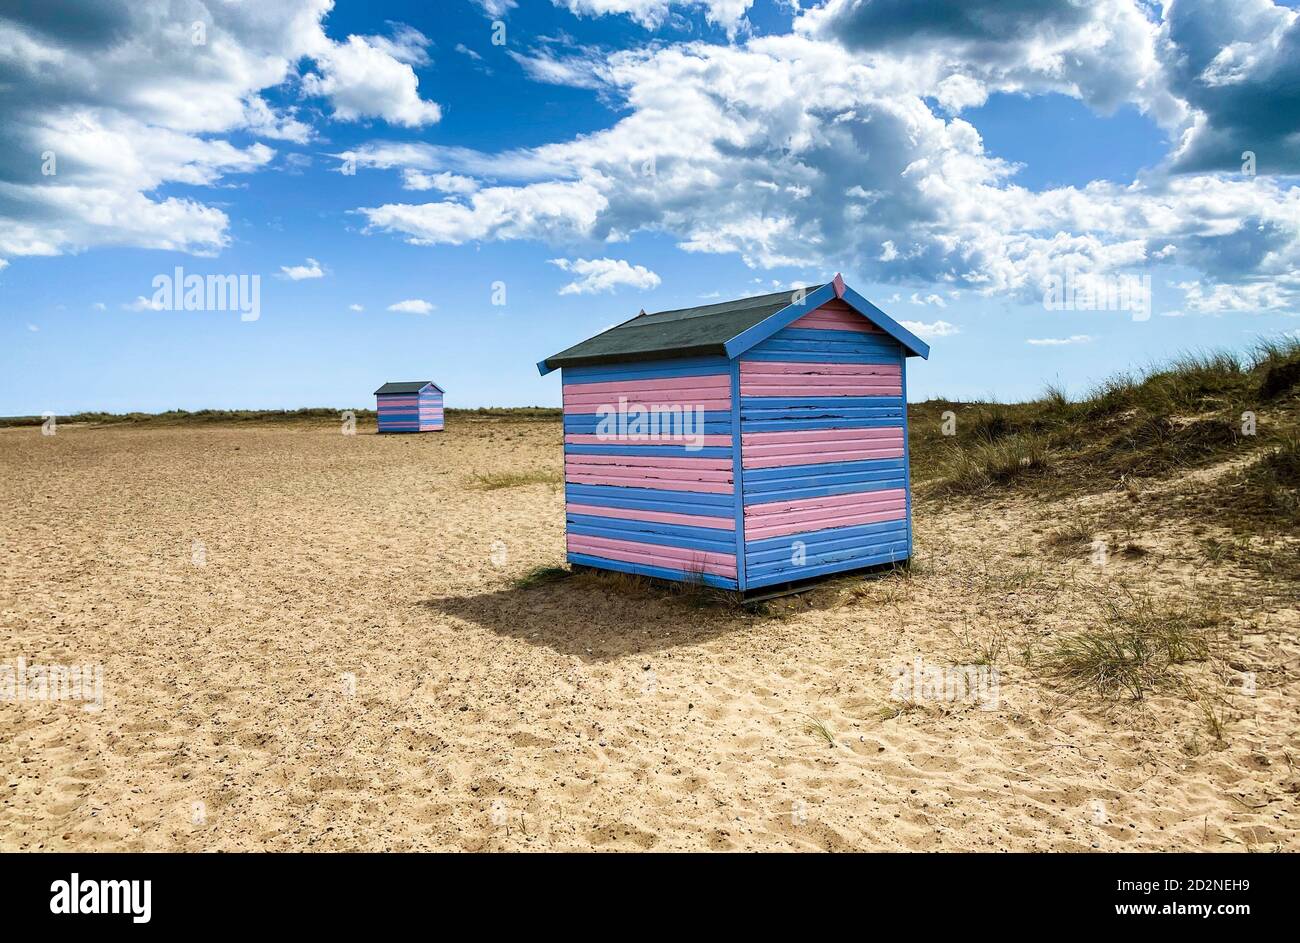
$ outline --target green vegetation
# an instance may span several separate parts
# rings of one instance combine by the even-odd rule
[[[1147,693],[1180,681],[1174,670],[1185,663],[1205,661],[1210,655],[1210,632],[1225,621],[1218,609],[1157,603],[1148,598],[1125,597],[1104,600],[1093,627],[1055,641],[1041,657],[1040,664],[1049,674],[1077,689],[1093,691],[1107,698],[1127,697],[1135,701],[1142,700]]]
[[[468,487],[476,490],[489,491],[538,484],[558,484],[562,482],[561,474],[557,471],[549,470],[532,470],[530,471],[479,473],[472,474],[468,480]]]
[[[173,410],[160,413],[123,413],[85,412],[56,417],[58,423],[79,423],[105,425],[128,424],[230,424],[315,421],[334,423],[340,422],[344,409],[318,407],[292,410],[222,410],[208,409],[195,411]],[[537,407],[503,408],[486,407],[477,409],[446,409],[446,416],[449,421],[484,422],[543,421],[557,421],[563,416],[559,408]],[[39,416],[0,417],[0,427],[39,426],[45,421]],[[374,409],[352,409],[352,413],[359,422],[376,420]]]
[[[1247,472],[1243,485],[1265,489],[1266,495],[1251,503],[1270,513],[1295,506],[1295,440],[1300,431],[1300,340],[1261,341],[1249,356],[1218,352],[1185,354],[1169,364],[1140,374],[1122,373],[1105,379],[1081,399],[1071,400],[1057,387],[1049,387],[1039,399],[1017,404],[929,401],[911,406],[909,429],[913,473],[920,495],[976,494],[1011,487],[1062,493],[1096,492],[1120,485],[1133,478],[1158,478],[1236,458],[1260,457],[1259,466]],[[1250,433],[1247,412],[1254,416],[1254,435]],[[943,435],[945,419],[953,419],[948,425],[952,435]]]

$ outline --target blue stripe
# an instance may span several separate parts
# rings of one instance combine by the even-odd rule
[[[686,571],[613,560],[570,552],[567,556],[568,563],[647,576],[674,581],[685,581],[688,576]],[[691,578],[700,580],[706,585],[734,590],[738,586],[734,579],[710,574],[689,573]]]
[[[786,582],[792,582],[849,570],[887,563],[897,563],[907,559],[907,544],[904,539],[896,542],[864,548],[859,553],[841,552],[828,554],[823,562],[801,566],[784,566],[762,565],[749,575],[748,588]]]
[[[798,328],[792,326],[784,329],[755,348],[757,350],[766,348],[774,344],[799,344],[808,348],[831,349],[847,346],[858,348],[870,347],[901,357],[902,349],[898,342],[886,335],[861,332],[828,329]]]
[[[733,495],[618,486],[575,484],[570,483],[565,486],[566,504],[588,504],[605,507],[649,510],[719,517],[732,516]]]
[[[807,498],[821,497],[862,492],[863,493],[906,487],[907,482],[901,473],[895,473],[897,477],[887,478],[873,477],[878,473],[870,473],[870,475],[856,475],[850,480],[822,483],[812,486],[805,485],[800,482],[795,482],[793,487],[787,487],[765,491],[745,491],[744,500],[746,505],[769,503]]]
[[[750,468],[745,470],[746,490],[749,490],[750,483],[767,485],[775,481],[809,478],[820,479],[846,474],[869,474],[875,472],[884,472],[898,475],[903,469],[903,459],[899,458],[882,459],[800,465],[790,465],[767,468]]]
[[[736,550],[737,574],[738,586],[743,590],[746,585],[746,572],[744,552],[744,503],[743,499],[744,477],[740,411],[740,369],[738,361],[733,360],[730,364],[730,386],[732,435],[731,448],[733,463],[734,539]]]
[[[565,454],[584,455],[613,455],[720,458],[728,458],[732,456],[732,449],[728,447],[705,447],[694,449],[679,445],[634,446],[630,445],[580,445],[566,444],[564,448]]]
[[[750,432],[791,431],[829,429],[873,428],[894,427],[899,426],[899,417],[855,418],[828,417],[789,419],[749,419],[745,421],[744,430]]]
[[[742,417],[759,414],[762,410],[821,410],[838,413],[867,409],[875,411],[869,415],[884,415],[880,410],[889,409],[900,418],[904,400],[899,396],[790,397],[772,396],[743,396],[741,400]]]
[[[564,433],[585,434],[597,434],[603,417],[595,413],[564,414],[563,429]],[[704,425],[702,429],[696,428],[691,429],[692,434],[729,434],[731,430],[730,410],[710,410],[704,412]],[[663,419],[660,423],[671,423],[668,430],[677,432],[678,426],[675,420]],[[615,423],[606,419],[606,427],[600,430],[613,434],[615,429],[608,428]],[[694,412],[691,413],[691,422],[694,427]]]
[[[697,357],[658,361],[639,361],[631,363],[565,367],[562,371],[562,381],[566,384],[581,384],[618,380],[622,381],[671,377],[723,375],[727,373],[729,362],[725,357]]]
[[[735,553],[734,534],[730,530],[687,526],[655,522],[635,521],[569,513],[567,517],[567,533],[632,541],[664,546],[694,549],[731,555]]]
[[[750,541],[746,545],[746,555],[749,560],[760,563],[781,559],[789,559],[793,556],[796,542],[801,543],[808,554],[808,564],[815,564],[819,562],[812,559],[813,552],[831,552],[856,547],[861,548],[882,543],[890,543],[905,539],[906,522],[902,519],[861,525],[843,526]]]

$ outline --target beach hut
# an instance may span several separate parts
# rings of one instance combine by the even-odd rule
[[[912,542],[906,404],[906,358],[930,354],[927,345],[836,277],[822,286],[638,316],[540,362],[541,374],[562,369],[567,549],[570,564],[676,580],[693,580],[755,596],[785,590],[805,580],[909,559]]]
[[[387,382],[375,391],[379,433],[443,431],[444,426],[443,390],[431,381]]]

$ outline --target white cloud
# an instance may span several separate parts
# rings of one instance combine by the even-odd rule
[[[1031,338],[1026,340],[1026,343],[1035,346],[1067,346],[1088,343],[1094,339],[1088,335],[1072,335],[1065,338]]]
[[[1038,27],[1024,26],[1011,52],[977,43],[933,63],[949,40],[904,49],[874,48],[868,56],[805,29],[795,36],[761,36],[733,46],[690,43],[615,52],[596,62],[583,53],[583,69],[594,69],[604,92],[624,105],[627,113],[610,128],[542,146],[491,153],[431,146],[378,143],[354,151],[359,166],[466,175],[480,182],[480,190],[439,201],[362,207],[370,232],[392,231],[419,245],[519,239],[624,241],[637,232],[668,233],[687,252],[733,254],[758,270],[795,265],[823,271],[852,270],[865,279],[904,284],[917,303],[941,306],[953,291],[1040,300],[1045,279],[1069,271],[1107,274],[1176,263],[1203,275],[1207,285],[1274,285],[1250,289],[1258,302],[1300,298],[1300,190],[1276,178],[1146,172],[1136,180],[1032,191],[1013,183],[1016,167],[988,153],[971,123],[936,112],[926,97],[946,74],[983,75],[994,89],[1066,90],[1101,108],[1117,96],[1138,98],[1152,109],[1162,108],[1152,51],[1157,28],[1118,0],[1106,0],[1113,23],[1092,10],[1060,10],[1071,27],[1037,60]],[[1143,49],[1134,71],[1103,82],[1106,50]],[[1090,55],[1085,68],[1068,55],[1077,45]]]
[[[439,104],[420,98],[418,83],[412,64],[419,64],[423,60],[413,57],[412,47],[405,42],[395,44],[382,38],[352,35],[343,43],[332,43],[318,52],[316,59],[322,70],[318,73],[309,73],[303,77],[303,89],[307,94],[328,97],[334,107],[334,117],[340,120],[354,121],[369,117],[380,117],[392,124],[409,127],[418,127],[437,122],[442,118]],[[421,41],[427,45],[427,40],[417,32]]]
[[[485,14],[491,17],[496,18],[503,16],[513,9],[517,7],[517,0],[474,0],[483,10]]]
[[[420,299],[408,299],[389,305],[387,310],[395,312],[410,313],[422,315],[429,315],[435,310],[436,306],[426,300]]]
[[[900,324],[915,335],[924,339],[950,336],[960,333],[959,327],[943,320],[938,320],[929,323],[917,321],[901,320]]]
[[[420,191],[435,190],[445,193],[463,195],[475,192],[480,185],[472,178],[445,172],[434,174],[429,174],[410,167],[403,169],[403,187],[409,190]]]
[[[412,63],[420,63],[427,40],[408,27],[394,26],[391,37],[351,37],[341,44],[326,36],[323,25],[333,0],[286,0],[274,3],[230,3],[217,0],[188,0],[179,6],[159,0],[64,0],[53,17],[40,5],[8,5],[0,17],[0,145],[0,180],[4,180],[0,211],[0,252],[7,256],[54,255],[99,246],[128,246],[213,254],[229,243],[227,213],[194,194],[158,196],[167,185],[222,186],[228,175],[251,173],[269,167],[276,151],[261,141],[233,143],[228,137],[237,133],[271,141],[305,142],[315,134],[298,106],[274,107],[261,93],[287,85],[293,94],[328,96],[339,119],[375,115],[406,126],[436,119],[437,105],[420,99]],[[204,43],[194,44],[194,23],[204,24]],[[299,63],[307,63],[309,78],[299,79]],[[45,174],[48,153],[55,173]]]
[[[476,61],[481,61],[482,57],[479,53],[462,43],[457,43],[454,48],[456,52],[460,53]]]
[[[354,303],[354,304],[349,305],[349,310],[356,312],[362,312],[365,310],[363,305],[358,304]]]
[[[672,7],[703,9],[708,22],[723,27],[730,36],[734,36],[754,0],[551,0],[558,6],[563,6],[576,15],[596,16],[614,14],[625,14],[647,29],[659,29],[669,17]],[[480,0],[480,2],[493,2],[493,0]]]
[[[281,272],[285,278],[296,281],[321,278],[326,274],[318,261],[309,257],[303,265],[281,266]]]
[[[28,331],[33,332],[39,332],[40,328],[34,324],[28,323],[26,326]]]
[[[160,310],[164,310],[164,305],[160,302],[156,303],[152,299],[141,296],[137,296],[136,300],[120,305],[124,310],[137,311]]]
[[[97,311],[106,311],[106,305],[102,302],[95,302],[92,306],[93,309]]]
[[[648,290],[658,287],[661,282],[660,276],[641,265],[633,265],[626,261],[607,258],[594,259],[550,259],[550,263],[564,271],[578,276],[575,280],[562,287],[558,294],[591,294],[614,291],[618,286],[627,286],[641,290]]]

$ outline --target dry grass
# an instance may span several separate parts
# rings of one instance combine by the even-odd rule
[[[563,479],[559,471],[534,470],[530,471],[475,473],[470,476],[467,482],[467,487],[480,491],[488,491],[527,486],[537,484],[561,484]]]
[[[1039,665],[1051,676],[1065,682],[1077,692],[1091,692],[1106,698],[1126,697],[1137,701],[1177,680],[1176,667],[1208,659],[1210,652],[1210,631],[1223,623],[1223,616],[1216,608],[1199,609],[1128,594],[1103,601],[1092,627],[1053,642],[1038,661]]]

